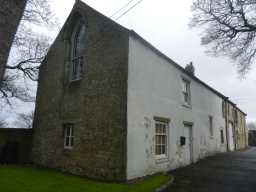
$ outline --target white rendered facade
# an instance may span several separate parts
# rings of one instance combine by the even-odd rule
[[[127,180],[155,173],[161,171],[166,171],[189,164],[209,155],[226,151],[226,141],[225,120],[222,114],[222,104],[223,98],[212,91],[199,82],[195,80],[171,63],[172,62],[156,52],[141,40],[131,35],[129,39],[128,85],[127,106]],[[162,151],[156,150],[156,132],[155,123],[159,120],[168,123],[166,149],[163,146]],[[189,83],[189,102],[184,102],[183,83],[184,80]],[[180,138],[181,136],[186,138],[184,146],[181,146]],[[221,129],[223,133],[224,141],[221,141]],[[155,154],[165,152],[164,150],[168,150],[164,154],[160,155]],[[212,117],[212,125],[209,124]],[[210,130],[210,126],[212,126],[212,131]]]

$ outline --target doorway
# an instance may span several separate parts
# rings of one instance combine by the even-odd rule
[[[193,134],[192,130],[193,124],[189,124],[187,123],[185,124],[184,125],[184,131],[183,131],[185,139],[184,152],[184,156],[185,164],[188,165],[192,163],[193,163]]]
[[[234,142],[234,133],[233,124],[234,123],[230,122],[228,124],[228,135],[229,135],[228,139],[228,143],[229,151],[234,151],[235,147]]]

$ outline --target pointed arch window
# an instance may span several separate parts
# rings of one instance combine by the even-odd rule
[[[84,23],[83,22],[79,22],[75,27],[72,36],[72,42],[71,61],[71,68],[70,73],[71,81],[75,81],[81,79],[84,60],[84,56],[86,45],[86,27]]]

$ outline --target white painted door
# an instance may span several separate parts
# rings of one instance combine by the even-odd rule
[[[184,136],[186,139],[185,145],[183,146],[184,148],[184,162],[185,160],[184,164],[187,165],[192,163],[193,161],[193,147],[192,130],[192,126],[190,125],[184,125]]]
[[[234,151],[235,148],[234,143],[234,137],[233,128],[233,124],[229,122],[228,126],[228,130],[229,140],[228,141],[229,145],[229,149],[230,151]]]

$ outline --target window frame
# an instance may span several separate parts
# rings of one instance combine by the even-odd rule
[[[64,133],[64,149],[73,149],[74,145],[74,124],[72,123],[67,123],[63,125],[64,131],[63,129]],[[68,145],[67,143],[68,140]]]
[[[184,78],[182,78],[182,87],[183,103],[187,106],[191,106],[191,83],[188,79]],[[186,98],[187,96],[187,100]]]
[[[154,153],[155,157],[157,160],[162,159],[168,159],[169,139],[169,121],[171,120],[164,118],[154,118],[155,122],[154,123],[154,143]],[[157,125],[162,125],[162,127],[158,127],[158,129],[160,128],[164,130],[165,128],[165,131],[159,132],[157,132]],[[164,147],[164,153],[157,154],[157,150],[161,149],[160,150],[161,152],[162,148],[160,147]],[[164,135],[165,139],[165,142],[161,142],[164,141],[156,138],[163,138]],[[158,144],[157,141],[160,141]]]

